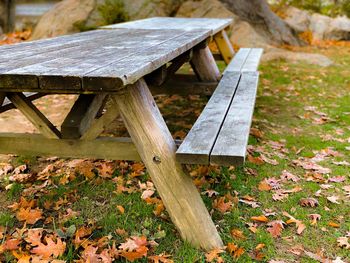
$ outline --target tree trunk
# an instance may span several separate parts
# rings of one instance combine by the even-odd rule
[[[259,33],[270,39],[277,44],[283,44],[294,45],[298,46],[304,44],[298,37],[294,30],[288,26],[285,22],[274,13],[271,10],[266,0],[219,0],[224,3],[229,10],[238,16],[243,20],[250,23],[255,29]]]
[[[8,32],[12,31],[14,27],[15,13],[15,0],[0,0],[0,28],[2,28],[4,32]]]

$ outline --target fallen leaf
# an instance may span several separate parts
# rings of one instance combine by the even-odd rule
[[[261,222],[265,223],[269,221],[269,220],[266,216],[262,215],[260,216],[253,216],[252,215],[251,220],[259,222]]]
[[[319,203],[317,199],[313,198],[302,198],[299,200],[299,204],[304,207],[315,207],[319,205]]]
[[[66,247],[66,243],[61,240],[60,238],[56,237],[56,242],[51,238],[53,237],[46,236],[45,238],[46,244],[41,243],[36,247],[31,250],[31,252],[37,255],[41,256],[45,259],[49,259],[52,255],[55,259],[56,258],[62,255],[65,251]]]
[[[32,209],[28,207],[29,208],[19,208],[21,209],[17,212],[16,216],[19,221],[25,221],[25,223],[30,224],[34,224],[39,220],[43,218],[42,214],[42,210],[38,208],[34,209]]]
[[[272,236],[272,237],[276,238],[281,236],[282,231],[284,228],[283,223],[284,225],[284,222],[280,220],[275,220],[270,222],[266,225],[268,226],[267,230]]]
[[[338,201],[339,197],[332,195],[334,196],[331,196],[327,197],[327,200],[331,202],[331,203],[340,204]]]
[[[348,239],[348,237],[339,237],[337,240],[338,246],[346,249],[350,249],[349,237]]]

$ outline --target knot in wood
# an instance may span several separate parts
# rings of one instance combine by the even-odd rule
[[[160,164],[161,162],[161,158],[158,156],[154,156],[153,158],[153,162],[157,164]]]

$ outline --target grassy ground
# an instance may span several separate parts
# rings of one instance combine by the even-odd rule
[[[230,249],[220,253],[207,254],[182,242],[155,192],[151,198],[141,198],[142,192],[153,189],[148,176],[142,165],[124,162],[80,161],[67,161],[19,157],[12,160],[13,168],[25,163],[29,168],[19,174],[31,174],[21,182],[17,177],[13,183],[5,175],[1,180],[0,200],[3,205],[0,209],[0,230],[3,245],[8,238],[25,238],[26,234],[19,235],[16,229],[44,228],[48,236],[55,232],[67,245],[60,259],[70,262],[84,258],[84,246],[75,246],[76,231],[84,226],[91,229],[91,233],[83,237],[93,246],[99,248],[98,253],[113,243],[120,244],[130,236],[146,236],[148,241],[155,241],[159,246],[149,245],[148,255],[168,254],[174,262],[204,262],[213,254],[213,262],[220,262],[220,257],[226,262],[249,262],[279,260],[286,262],[322,262],[325,258],[332,259],[339,257],[345,262],[350,262],[350,250],[338,246],[337,239],[350,234],[350,195],[346,187],[350,185],[350,168],[346,162],[350,162],[350,48],[332,47],[319,50],[310,50],[324,53],[336,62],[332,67],[324,68],[302,64],[291,64],[284,61],[276,61],[262,64],[260,84],[254,117],[252,135],[249,140],[251,157],[244,168],[224,167],[186,167],[196,183],[226,245],[234,243],[242,250]],[[175,96],[170,97],[164,96],[156,99],[175,137],[183,138],[205,103],[206,99],[193,96],[186,98]],[[43,209],[42,217],[33,224],[24,225],[18,218],[18,210],[5,207],[19,201],[20,197],[36,201],[32,208]],[[15,261],[16,252],[0,250],[1,263]],[[300,205],[301,198],[315,198],[319,205],[313,207]],[[31,247],[29,242],[22,240],[19,246],[23,252],[29,252]],[[317,214],[321,218],[313,224],[309,214]],[[284,179],[280,178],[285,170],[294,175]],[[151,258],[142,257],[139,262],[157,262]],[[304,230],[298,235],[296,225],[306,226]],[[319,166],[332,169],[327,174]],[[97,240],[107,237],[103,244]],[[291,221],[286,212],[296,219]],[[38,173],[48,167],[48,172]],[[126,262],[123,256],[118,262]],[[45,187],[39,187],[46,182]]]

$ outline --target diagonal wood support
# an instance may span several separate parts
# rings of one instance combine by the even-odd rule
[[[96,138],[114,121],[119,115],[119,111],[114,98],[110,97],[111,100],[110,103],[107,103],[106,112],[99,118],[94,120],[89,129],[82,135],[80,139],[83,140],[91,140]]]
[[[221,75],[215,60],[208,46],[203,47],[199,45],[199,47],[193,49],[193,55],[191,60],[190,63],[195,73],[200,81],[206,81],[210,82],[212,81],[216,82],[220,80]]]
[[[227,65],[229,64],[233,57],[235,52],[225,30],[223,30],[214,35],[214,40],[220,52],[220,53],[224,60]]]
[[[106,94],[90,95],[85,95],[83,94],[78,97],[71,110],[68,114],[63,123],[61,127],[62,138],[67,139],[77,139],[81,137],[90,127],[94,121],[96,116],[103,104],[107,95]]]
[[[176,146],[172,137],[168,129],[144,80],[142,79],[132,85],[128,86],[119,93],[115,98],[122,117],[130,135],[156,187],[172,220],[179,231],[182,237],[196,247],[200,247],[206,250],[222,247],[223,244],[214,224],[204,204],[198,191],[194,185],[190,176],[184,173],[180,164],[176,162],[175,158]]]
[[[6,95],[9,100],[15,105],[17,109],[21,111],[24,116],[47,138],[53,138],[57,139],[61,137],[59,130],[40,112],[31,101],[26,98],[22,93],[7,93]]]

